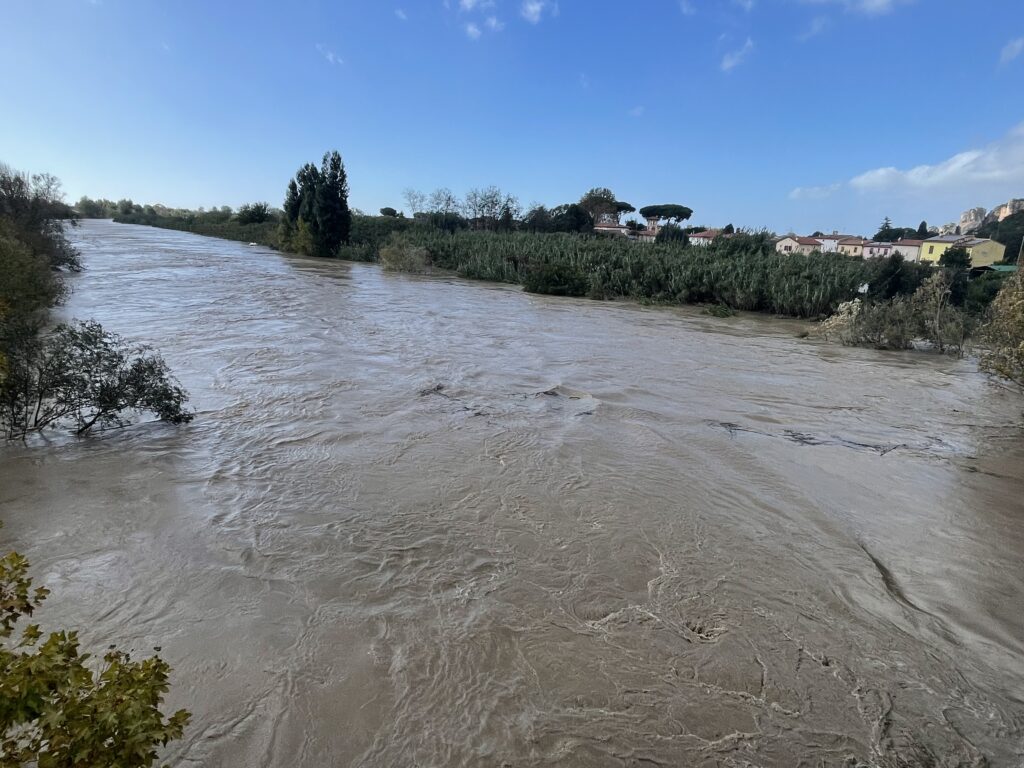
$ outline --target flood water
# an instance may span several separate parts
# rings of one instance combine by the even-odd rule
[[[198,418],[182,428],[149,422],[79,441],[58,435],[0,448],[0,543],[29,555],[35,577],[54,591],[40,615],[44,628],[77,626],[90,649],[159,647],[174,669],[169,705],[194,712],[186,737],[165,752],[174,766],[626,766],[1023,765],[1024,751],[1024,398],[986,383],[971,361],[843,348],[797,338],[796,322],[749,316],[715,320],[696,311],[532,296],[508,286],[384,273],[377,266],[308,260],[189,234],[89,221],[75,232],[86,266],[62,315],[100,320],[108,329],[158,346],[192,396]]]

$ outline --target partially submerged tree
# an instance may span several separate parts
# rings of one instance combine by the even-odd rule
[[[160,708],[169,687],[170,666],[158,656],[137,660],[111,646],[103,656],[102,664],[94,664],[91,654],[81,652],[77,631],[52,632],[44,641],[39,625],[27,624],[16,639],[14,630],[22,618],[30,617],[50,592],[44,587],[33,588],[28,561],[15,551],[0,559],[0,766],[30,765],[57,768],[76,766],[117,766],[121,768],[147,768],[157,762],[157,749],[181,737],[191,715],[182,709],[165,719]]]
[[[189,395],[176,382],[162,357],[148,347],[130,344],[117,335],[104,331],[100,324],[93,321],[59,325],[46,336],[39,336],[31,320],[5,323],[3,345],[7,352],[5,375],[0,383],[0,426],[9,438],[17,438],[56,425],[69,425],[81,436],[93,429],[127,425],[132,414],[149,411],[162,420],[177,424],[190,422],[195,414],[185,407]]]

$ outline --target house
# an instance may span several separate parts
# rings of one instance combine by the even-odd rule
[[[854,237],[833,231],[833,233],[828,235],[821,235],[816,237],[821,243],[821,252],[826,253],[833,253],[839,250],[838,245],[840,241]]]
[[[916,262],[920,261],[921,253],[921,247],[925,241],[916,239],[904,239],[894,243],[894,252],[901,254],[906,261]]]
[[[690,245],[709,246],[717,236],[721,235],[721,230],[712,229],[690,234],[688,237]]]
[[[970,257],[972,267],[988,266],[1002,260],[1005,254],[1005,245],[989,239],[957,235],[945,235],[928,239],[921,246],[921,260],[936,263],[946,251],[954,247],[961,247],[965,249]]]
[[[862,255],[866,258],[886,258],[890,256],[894,253],[894,244],[890,242],[878,242],[871,241],[864,243],[862,249]]]
[[[618,213],[603,213],[597,216],[592,230],[597,233],[620,235],[629,237],[633,234],[626,226],[621,224]]]
[[[821,242],[816,238],[801,238],[791,233],[790,236],[783,238],[775,244],[775,253],[798,253],[808,257],[812,253],[821,253]]]
[[[839,240],[838,247],[838,252],[850,256],[859,257],[863,256],[863,249],[867,241],[862,238],[856,237],[850,237]]]

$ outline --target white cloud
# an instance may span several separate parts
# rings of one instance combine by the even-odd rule
[[[743,63],[748,56],[754,49],[754,44],[751,38],[748,37],[745,43],[740,49],[727,53],[723,58],[721,65],[722,71],[729,72],[736,67]]]
[[[697,13],[697,9],[692,0],[679,0],[679,4],[680,10],[683,15],[693,15]]]
[[[588,76],[584,73],[580,73],[580,85],[584,90],[589,89],[590,85],[590,81]]]
[[[489,16],[485,21],[486,26],[493,31],[501,31],[504,27],[504,23],[494,16]]]
[[[478,4],[479,0],[460,0],[459,5],[460,9],[464,11],[470,11],[474,9]]]
[[[1024,36],[1009,42],[1001,51],[1000,62],[1003,66],[1009,63],[1024,53]]]
[[[331,50],[322,44],[317,44],[316,49],[330,65],[340,65],[345,62]]]
[[[907,169],[900,169],[892,166],[873,169],[857,175],[845,184],[835,184],[823,187],[798,187],[790,193],[790,199],[822,199],[846,187],[858,192],[878,195],[890,193],[919,193],[934,197],[946,194],[958,195],[967,191],[985,192],[996,197],[1002,194],[1005,187],[1010,195],[1024,183],[1024,122],[1008,132],[1006,136],[984,147],[966,150],[935,164],[925,164]]]
[[[395,10],[395,14],[398,19],[402,21],[407,21],[408,17],[406,12],[402,8],[398,8]]]
[[[638,105],[629,110],[628,114],[632,117],[637,118],[641,117],[645,112],[645,106]]]
[[[537,24],[541,19],[547,5],[546,0],[524,0],[521,7],[521,14],[530,24]]]
[[[482,33],[477,23],[469,22],[464,27],[466,35],[472,40],[476,40],[479,39]]]
[[[798,187],[792,190],[789,195],[790,199],[797,200],[818,200],[825,199],[838,192],[842,185],[840,184],[833,184],[828,186],[806,187]]]
[[[733,0],[735,4],[739,6],[748,13],[753,10],[755,4],[755,0]]]
[[[820,16],[813,19],[808,28],[796,38],[801,42],[805,42],[817,36],[826,30],[829,25],[829,20],[825,17]]]

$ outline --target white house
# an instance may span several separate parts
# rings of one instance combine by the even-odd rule
[[[869,241],[864,244],[862,254],[864,258],[886,258],[890,256],[894,253],[894,244],[890,242],[879,242]]]
[[[822,243],[818,238],[794,236],[787,236],[780,239],[776,244],[775,248],[778,253],[796,253],[804,255],[809,255],[815,252],[821,252],[822,248]]]
[[[852,236],[841,234],[835,231],[831,234],[818,236],[816,239],[820,241],[821,245],[820,249],[822,253],[833,253],[839,251],[839,242]]]
[[[693,245],[704,246],[711,245],[715,237],[719,235],[721,231],[712,229],[690,234],[688,237],[689,243]]]
[[[895,252],[901,254],[906,261],[916,262],[920,261],[921,247],[925,241],[916,239],[904,239],[893,244]]]

